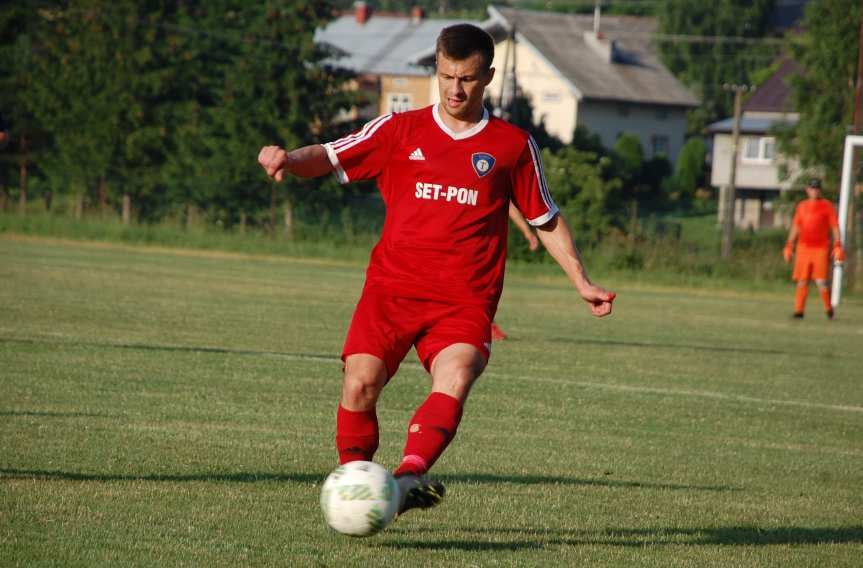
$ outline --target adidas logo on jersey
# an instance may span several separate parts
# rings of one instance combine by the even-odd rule
[[[409,156],[410,161],[411,160],[420,160],[424,161],[426,159],[425,158],[420,148],[416,148]]]

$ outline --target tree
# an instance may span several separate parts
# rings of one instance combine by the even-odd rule
[[[34,82],[28,96],[34,115],[51,138],[51,148],[41,156],[39,163],[53,188],[59,191],[70,191],[75,197],[77,216],[82,213],[85,199],[91,197],[106,212],[122,195],[124,220],[129,221],[131,200],[158,184],[158,171],[163,159],[158,118],[153,114],[159,107],[154,103],[162,94],[161,70],[168,64],[155,58],[161,43],[159,23],[164,19],[163,1],[153,0],[148,2],[83,0],[71,6],[55,7],[40,13],[45,22],[39,46],[40,55],[33,64]]]
[[[118,137],[114,126],[118,120],[122,95],[113,81],[116,76],[113,60],[115,54],[113,40],[117,38],[107,28],[102,3],[97,0],[81,2],[76,8],[57,8],[42,16],[46,22],[40,45],[42,53],[33,63],[34,82],[28,96],[34,115],[51,137],[51,150],[41,157],[40,166],[56,190],[63,191],[70,187],[76,196],[78,214],[87,191],[97,186],[97,180],[105,180]]]
[[[845,136],[853,120],[859,37],[862,13],[860,2],[856,0],[827,0],[819,2],[812,2],[807,6],[802,24],[804,32],[788,36],[788,47],[793,59],[803,70],[791,78],[792,106],[800,115],[797,123],[779,133],[780,150],[787,155],[797,157],[805,170],[823,172],[829,186],[838,187]]]
[[[327,22],[334,11],[329,3],[298,0],[292,2],[272,1],[262,4],[244,2],[240,0],[221,0],[201,4],[184,14],[204,36],[204,42],[190,48],[209,62],[206,70],[191,70],[197,74],[204,72],[210,77],[198,83],[195,98],[205,101],[200,115],[194,114],[195,125],[189,124],[187,133],[192,139],[180,143],[179,152],[172,160],[195,175],[198,186],[189,188],[191,201],[210,208],[210,212],[228,225],[243,224],[249,213],[269,206],[271,222],[275,223],[275,210],[280,200],[276,186],[266,180],[255,161],[255,153],[263,144],[274,143],[291,148],[315,142],[334,135],[334,117],[354,103],[354,96],[343,87],[346,78],[320,65],[325,55],[313,41],[314,30]],[[285,225],[291,227],[290,214],[299,202],[326,199],[327,191],[309,192],[309,188],[334,187],[325,180],[292,180],[284,183]]]
[[[755,43],[725,42],[681,42],[670,40],[659,43],[660,55],[669,70],[700,97],[702,105],[689,113],[689,132],[698,134],[710,123],[730,115],[733,104],[733,94],[722,90],[723,83],[751,83],[750,75],[757,70],[769,65],[777,55],[777,47]],[[659,3],[657,7],[658,33],[672,35],[745,37],[745,38],[764,38],[769,32],[769,16],[775,0],[717,0],[710,2],[699,0],[675,0]]]
[[[639,210],[655,210],[664,206],[667,197],[663,194],[664,181],[671,173],[671,164],[663,154],[649,158],[645,158],[640,138],[633,133],[624,133],[617,140],[612,151],[611,159],[615,167],[615,174],[621,178],[623,186],[621,197],[623,202],[618,204],[618,208],[629,207],[630,231],[635,231]]]
[[[644,152],[639,138],[636,134],[624,133],[617,139],[613,148],[616,158],[615,162],[618,167],[617,171],[625,184],[630,185],[637,183],[644,161]]]
[[[669,180],[672,197],[681,204],[688,204],[694,196],[697,189],[704,186],[706,179],[706,157],[707,149],[704,140],[700,137],[691,137],[682,147],[678,157],[673,178]]]
[[[45,133],[41,130],[33,112],[33,106],[28,96],[34,85],[33,69],[37,58],[40,54],[40,39],[45,20],[38,15],[39,10],[51,10],[55,3],[43,0],[15,0],[7,3],[0,12],[0,110],[6,121],[13,142],[0,151],[0,211],[6,208],[9,197],[8,189],[17,177],[19,192],[19,206],[23,211],[28,199],[28,184],[34,156],[45,143]],[[50,198],[45,201],[50,205]]]
[[[553,198],[572,227],[578,241],[588,246],[597,244],[608,231],[614,220],[613,210],[615,199],[622,186],[621,180],[611,176],[614,169],[611,159],[567,146],[554,153],[546,148],[542,153],[547,182]]]

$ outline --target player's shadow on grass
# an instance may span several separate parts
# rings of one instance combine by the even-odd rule
[[[288,482],[317,484],[326,478],[327,472],[292,473],[254,472],[206,472],[186,474],[136,474],[86,473],[55,470],[17,469],[0,469],[0,476],[15,478],[104,482],[127,481],[182,482],[223,482],[244,483],[267,482]],[[592,478],[582,478],[547,476],[512,476],[485,474],[465,474],[463,475],[444,475],[440,477],[443,481],[465,483],[508,483],[528,485],[571,485],[672,490],[699,491],[740,491],[740,488],[728,486],[695,485]]]
[[[451,539],[414,541],[406,538],[412,531],[395,526],[387,531],[396,538],[380,543],[384,547],[402,548],[469,551],[547,549],[559,546],[607,546],[630,547],[659,546],[709,546],[714,545],[735,546],[805,545],[828,544],[863,544],[863,525],[846,527],[773,527],[741,526],[698,528],[664,528],[585,530],[479,528],[475,526],[445,529],[449,532],[456,530],[469,536],[464,540]],[[495,540],[484,541],[484,534]],[[524,535],[514,540],[511,535]]]
[[[507,483],[527,485],[568,485],[655,489],[672,490],[727,492],[743,490],[742,488],[726,485],[697,485],[612,479],[608,477],[600,478],[586,478],[534,475],[505,475],[475,473],[471,474],[440,475],[440,479],[445,482],[449,481],[463,483]]]
[[[66,412],[44,411],[0,411],[0,416],[25,416],[49,418],[76,418],[80,417],[89,418],[118,418],[122,416],[118,414],[89,413],[87,412]]]
[[[105,349],[117,349],[166,352],[214,354],[221,355],[260,356],[284,357],[294,359],[302,359],[332,361],[341,361],[340,357],[332,354],[326,354],[291,352],[265,351],[215,347],[129,343],[119,343],[80,341],[57,340],[52,338],[42,338],[38,339],[22,338],[0,337],[0,343],[45,344],[72,347],[81,347]]]
[[[587,344],[611,347],[632,347],[658,349],[687,349],[697,351],[728,352],[779,355],[788,355],[788,351],[776,349],[747,347],[743,346],[731,346],[679,343],[662,343],[635,341],[607,340],[575,337],[564,337],[552,336],[543,338],[544,340],[555,343]]]
[[[287,482],[316,484],[322,481],[327,475],[320,473],[300,473],[238,472],[234,473],[208,472],[185,474],[129,474],[87,473],[52,470],[0,469],[0,477],[24,479],[33,479],[71,481],[114,482],[120,481],[163,482],[199,482],[232,483]]]

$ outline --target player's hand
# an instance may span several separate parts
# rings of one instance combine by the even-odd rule
[[[532,232],[527,238],[529,249],[531,252],[536,251],[539,246],[539,241],[537,237]]]
[[[845,252],[842,246],[839,242],[836,242],[833,248],[832,255],[835,261],[840,263],[845,261]]]
[[[599,286],[591,285],[587,288],[580,291],[582,298],[590,305],[591,313],[597,317],[603,317],[612,313],[612,303],[617,295],[613,292],[610,292]]]
[[[258,162],[265,170],[268,176],[278,182],[282,182],[289,161],[287,152],[282,148],[278,146],[266,146],[261,149],[258,158]]]
[[[787,243],[783,249],[783,257],[786,263],[790,263],[793,255],[793,247],[791,243]]]

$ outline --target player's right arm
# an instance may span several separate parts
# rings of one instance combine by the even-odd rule
[[[259,153],[258,161],[269,176],[278,182],[282,181],[286,173],[305,178],[316,177],[335,172],[340,182],[345,183],[352,181],[373,179],[381,173],[388,163],[391,156],[389,149],[393,136],[394,115],[390,114],[375,118],[368,122],[358,131],[334,141],[321,145],[311,145],[288,151],[278,146],[265,146]]]
[[[320,143],[299,148],[289,152],[278,146],[264,146],[259,153],[258,162],[264,169],[269,177],[278,182],[282,181],[286,173],[305,178],[318,177],[333,172],[334,168],[324,147]]]
[[[798,237],[799,233],[799,229],[796,223],[792,223],[786,243],[783,249],[783,255],[785,262],[790,262],[792,258],[794,249],[794,245]]]
[[[794,214],[786,243],[783,249],[783,257],[786,263],[790,262],[793,256],[795,243],[799,235],[799,226],[800,208],[798,207]]]

